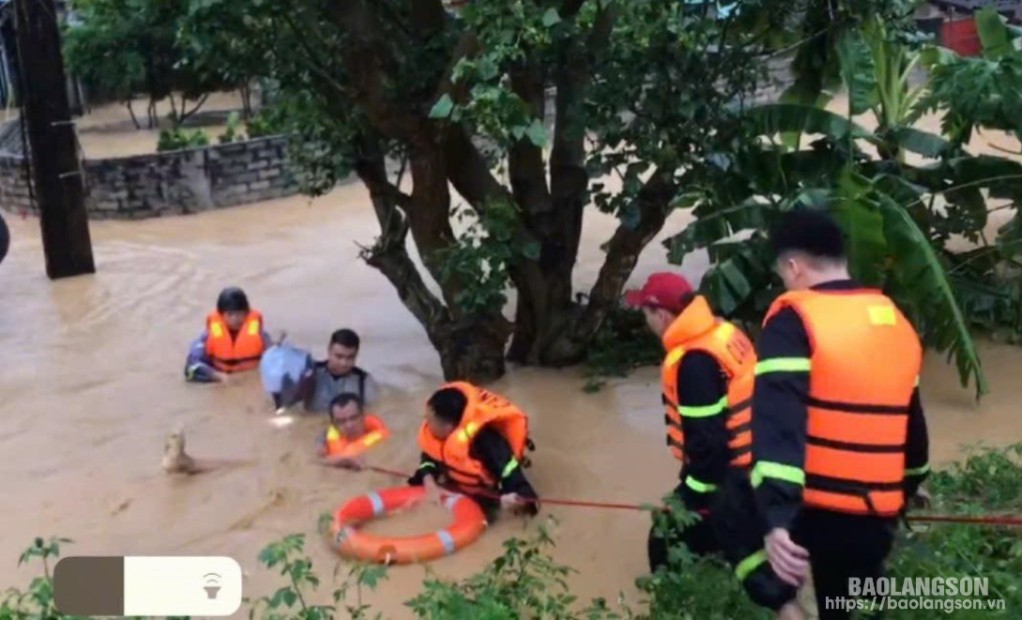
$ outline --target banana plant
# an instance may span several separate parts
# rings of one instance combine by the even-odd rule
[[[846,229],[852,274],[868,285],[882,287],[912,318],[929,346],[953,358],[963,385],[973,383],[978,397],[989,391],[971,330],[996,326],[1022,337],[1022,227],[1016,209],[1022,201],[1022,164],[1015,160],[991,155],[972,156],[957,142],[912,126],[924,110],[928,84],[914,86],[908,77],[927,50],[916,51],[889,35],[881,21],[872,21],[858,34],[847,34],[839,44],[840,74],[849,95],[849,113],[839,115],[811,104],[779,103],[752,108],[745,114],[751,140],[732,151],[709,157],[702,168],[688,171],[688,191],[678,202],[693,209],[694,221],[666,242],[672,263],[699,249],[708,250],[713,266],[701,286],[725,315],[754,324],[779,290],[764,234],[779,213],[797,207],[821,208],[833,213]],[[994,244],[987,244],[983,235],[990,209],[986,199],[1004,199],[1016,215],[999,233]],[[957,254],[948,249],[948,242],[958,235],[976,243],[976,249]],[[794,149],[781,138],[786,135],[815,135],[815,141]],[[872,132],[856,122],[854,116],[871,111],[879,122]],[[906,162],[907,151],[922,155],[927,163],[915,165]],[[1022,74],[1015,86],[1022,89]]]

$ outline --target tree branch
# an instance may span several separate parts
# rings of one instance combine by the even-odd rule
[[[444,143],[444,151],[450,181],[458,193],[479,213],[483,212],[488,201],[496,199],[512,200],[512,195],[493,175],[485,158],[462,127],[450,126],[447,131]]]
[[[411,198],[412,204],[407,213],[412,235],[424,265],[435,281],[441,284],[446,304],[451,310],[451,318],[458,318],[459,310],[456,301],[458,294],[465,286],[455,278],[444,278],[443,267],[438,252],[453,247],[458,243],[450,224],[450,196],[446,161],[443,152],[430,140],[411,145],[410,166],[413,186]]]
[[[361,142],[354,168],[359,177],[368,189],[381,229],[381,235],[370,249],[363,246],[360,256],[366,263],[380,271],[391,283],[397,291],[403,303],[423,326],[431,339],[438,338],[443,331],[449,327],[450,315],[440,300],[430,291],[407,252],[406,245],[408,221],[397,208],[407,210],[411,205],[411,198],[388,181],[384,153],[375,139],[364,137]]]
[[[402,228],[407,232],[406,216],[397,209],[407,213],[412,205],[412,197],[401,191],[398,185],[390,182],[387,175],[385,154],[377,138],[363,135],[359,141],[354,167],[356,173],[370,192],[371,200],[383,235],[398,234]]]
[[[417,31],[418,36],[425,40],[439,32],[445,27],[447,16],[442,0],[411,0],[411,7],[412,21]]]
[[[586,124],[584,113],[586,91],[591,79],[593,52],[602,48],[608,43],[617,15],[617,8],[603,8],[588,36],[584,51],[573,47],[559,65],[555,78],[556,92],[556,122],[550,163],[551,173],[551,189],[554,213],[560,222],[558,227],[562,232],[562,251],[567,254],[567,263],[573,265],[579,249],[584,211],[588,199],[587,194],[589,178],[586,168]]]
[[[509,177],[514,198],[525,214],[525,223],[529,229],[540,234],[544,238],[557,232],[548,216],[553,208],[550,194],[547,186],[546,169],[542,149],[524,137],[511,146],[509,157]],[[542,122],[545,116],[545,76],[542,66],[530,61],[527,66],[514,68],[510,73],[512,89],[527,105],[532,116]]]
[[[356,1],[329,2],[327,14],[347,35],[344,57],[345,67],[351,78],[352,86],[349,93],[352,99],[363,108],[374,127],[388,136],[410,141],[423,129],[424,122],[414,114],[415,106],[391,103],[386,91],[386,82],[396,81],[396,68],[398,64],[394,58],[392,51],[381,37],[382,30],[378,21],[368,8],[368,3]]]
[[[621,222],[607,245],[607,255],[596,282],[589,293],[589,301],[581,320],[576,326],[575,339],[588,339],[599,327],[608,311],[618,303],[624,285],[634,268],[640,253],[662,228],[669,212],[669,205],[676,193],[677,187],[671,173],[657,169],[636,196],[636,206],[640,215],[638,224],[633,228]]]

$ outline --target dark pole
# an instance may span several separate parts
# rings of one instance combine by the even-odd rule
[[[39,213],[47,275],[51,280],[95,272],[84,194],[84,183],[77,156],[77,143],[70,112],[55,4],[54,0],[14,0],[16,37],[22,92],[18,93],[27,132],[32,183]]]

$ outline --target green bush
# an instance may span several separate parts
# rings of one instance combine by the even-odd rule
[[[597,392],[604,386],[608,378],[628,376],[629,372],[639,367],[655,365],[661,361],[663,354],[662,343],[648,328],[642,311],[621,307],[609,313],[600,329],[589,345],[585,360],[586,383],[583,389],[587,392]]]
[[[276,115],[272,111],[262,110],[247,121],[247,128],[250,139],[254,139],[267,136],[276,135],[284,132]]]
[[[460,581],[446,580],[429,573],[420,593],[405,603],[417,618],[434,620],[517,620],[524,617],[557,620],[710,620],[767,618],[770,614],[751,605],[726,565],[716,558],[695,558],[683,547],[671,550],[669,567],[635,581],[642,600],[632,602],[618,594],[613,604],[601,598],[582,605],[570,592],[565,579],[576,571],[553,560],[549,552],[554,542],[543,526],[531,538],[506,540],[502,555],[480,572]],[[969,618],[1015,617],[1022,604],[1022,534],[1016,529],[960,524],[925,525],[916,525],[902,533],[889,565],[891,575],[898,577],[988,577],[991,596],[1006,600],[1006,612],[957,610],[954,617]],[[250,607],[250,618],[320,620],[382,618],[363,601],[363,594],[387,577],[385,567],[354,563],[337,565],[347,569],[333,593],[334,606],[309,605],[308,594],[319,587],[320,580],[304,551],[305,535],[294,534],[268,545],[259,555],[259,561],[268,568],[278,570],[286,583],[272,594],[258,599]],[[1003,449],[978,448],[963,462],[934,475],[930,483],[935,512],[965,514],[1016,511],[1022,504],[1022,443]],[[10,588],[0,601],[0,620],[50,619],[63,617],[53,606],[50,565],[67,539],[50,539],[49,543],[40,538],[20,558],[19,565],[39,557],[44,574],[34,579],[25,592]],[[653,514],[656,527],[667,527],[672,520],[685,525],[694,517],[679,510],[676,504]],[[933,618],[934,610],[897,611],[887,613],[887,618]]]
[[[202,129],[186,130],[177,127],[172,129],[165,129],[160,132],[159,139],[157,146],[157,152],[163,152],[202,147],[209,145],[209,141]]]
[[[226,144],[243,141],[247,139],[245,135],[241,130],[241,121],[238,112],[232,111],[229,115],[226,124],[225,132],[218,137],[219,144]]]

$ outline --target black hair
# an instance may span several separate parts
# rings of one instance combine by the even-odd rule
[[[801,252],[813,258],[836,261],[845,259],[845,246],[842,231],[837,222],[828,214],[820,210],[801,208],[786,212],[780,218],[770,235],[770,239],[773,252],[777,256],[790,252]]]
[[[218,313],[233,312],[249,312],[250,308],[248,299],[244,291],[240,288],[231,286],[223,289],[218,296],[216,305]]]
[[[354,402],[360,413],[362,412],[363,405],[361,400],[358,395],[348,392],[342,392],[333,397],[330,403],[328,410],[331,418],[333,418],[333,412],[334,408],[342,408]]]
[[[347,328],[343,328],[333,332],[330,338],[330,345],[337,345],[358,350],[360,347],[360,339],[356,332]]]
[[[468,402],[466,396],[461,390],[451,387],[447,387],[434,392],[429,399],[427,404],[431,407],[437,417],[441,420],[455,426],[459,425],[461,421]]]

